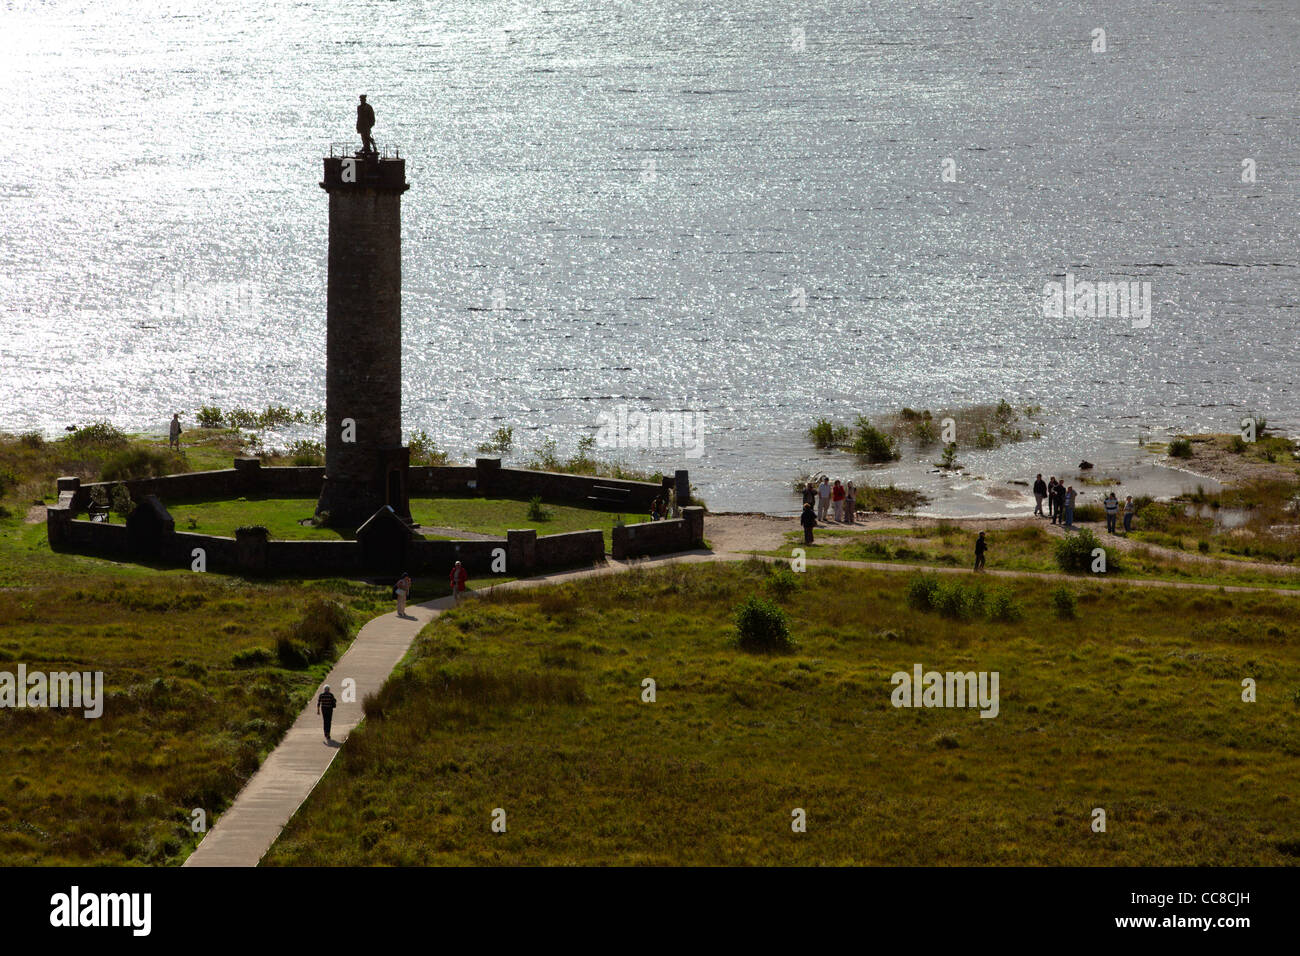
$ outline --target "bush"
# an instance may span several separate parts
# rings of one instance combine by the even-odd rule
[[[933,607],[942,616],[956,620],[965,620],[981,615],[985,606],[985,592],[979,587],[969,588],[957,583],[940,585],[932,597]]]
[[[272,654],[269,649],[262,647],[255,647],[236,652],[232,658],[232,665],[237,668],[245,668],[265,666],[270,664],[272,660]]]
[[[128,442],[126,435],[108,422],[100,422],[75,430],[66,440],[71,444],[79,447],[118,448],[126,446]]]
[[[941,461],[938,466],[948,471],[959,467],[955,460],[955,456],[957,451],[957,446],[955,442],[950,442],[944,446]]]
[[[1190,440],[1183,438],[1177,438],[1170,442],[1168,450],[1170,457],[1188,459],[1193,456],[1192,446]]]
[[[294,441],[289,447],[288,452],[293,465],[298,467],[317,466],[324,463],[325,449],[321,442],[305,439]]]
[[[136,506],[126,485],[118,484],[113,487],[110,498],[112,512],[125,520],[134,510]]]
[[[299,644],[309,652],[313,661],[329,660],[333,657],[336,644],[349,638],[351,623],[347,612],[338,602],[316,599],[307,606],[302,617],[292,628],[289,636],[292,642]]]
[[[510,450],[513,444],[513,427],[499,427],[488,441],[479,445],[477,451],[484,454],[495,453],[505,454]]]
[[[200,428],[209,429],[216,429],[221,427],[223,422],[223,416],[219,407],[206,405],[199,408],[196,416],[196,420]]]
[[[1228,450],[1233,453],[1237,454],[1241,454],[1246,451],[1248,446],[1240,434],[1233,435],[1228,444]]]
[[[835,426],[828,420],[823,418],[818,420],[813,427],[808,430],[808,436],[815,446],[820,449],[830,448],[846,443],[849,437],[849,429],[844,426]]]
[[[410,450],[410,464],[415,465],[444,466],[448,463],[448,454],[438,449],[435,443],[425,430],[421,430],[412,434],[407,443]]]
[[[930,610],[934,605],[934,597],[939,588],[937,576],[932,574],[923,574],[912,578],[908,585],[907,600],[909,606],[917,610]]]
[[[735,613],[736,640],[740,647],[748,651],[764,653],[785,652],[793,650],[795,643],[791,637],[785,612],[774,603],[751,594]]]
[[[852,447],[852,451],[869,462],[877,463],[895,460],[900,457],[894,439],[865,421],[860,419],[858,426],[858,433]]]
[[[140,478],[159,477],[184,471],[185,467],[181,459],[170,452],[146,446],[136,446],[113,453],[106,461],[101,474],[101,480],[113,482]]]
[[[1063,619],[1070,619],[1075,617],[1077,603],[1073,592],[1061,585],[1053,591],[1052,596],[1053,605],[1058,616]]]
[[[281,666],[290,669],[302,669],[308,667],[312,661],[311,653],[305,646],[294,641],[287,636],[281,634],[276,643],[276,654]]]
[[[1081,529],[1072,533],[1068,533],[1056,543],[1055,560],[1061,569],[1067,572],[1086,572],[1091,571],[1093,559],[1093,550],[1102,547],[1094,532],[1089,529]],[[1119,569],[1117,553],[1112,549],[1103,549],[1106,556],[1106,572],[1113,572]]]
[[[993,592],[989,613],[990,619],[999,622],[1013,622],[1019,620],[1023,615],[1023,610],[1020,604],[1014,600],[1009,591],[1002,589]]]
[[[551,517],[551,512],[544,507],[541,495],[530,498],[527,514],[528,520],[535,521],[548,521]]]
[[[40,450],[44,449],[46,445],[45,439],[39,432],[31,431],[22,434],[19,439],[21,445],[29,449]]]

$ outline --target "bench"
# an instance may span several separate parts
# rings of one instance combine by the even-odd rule
[[[90,521],[108,522],[110,513],[110,507],[106,505],[101,505],[92,501],[88,504],[87,511],[88,517]]]

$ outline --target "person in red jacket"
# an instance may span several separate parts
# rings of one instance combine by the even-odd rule
[[[449,578],[453,597],[458,604],[460,595],[464,592],[468,575],[466,570],[458,559],[452,567]]]
[[[843,513],[844,503],[846,496],[846,489],[837,478],[833,484],[832,493],[832,503],[834,519],[837,522],[843,522]]]

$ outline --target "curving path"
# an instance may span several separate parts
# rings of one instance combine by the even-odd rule
[[[408,617],[398,618],[395,612],[379,616],[365,625],[325,679],[340,700],[333,719],[334,746],[324,744],[321,718],[315,713],[315,697],[183,865],[188,866],[256,866],[328,768],[343,743],[362,718],[361,700],[382,686],[425,624],[453,605],[450,596],[407,607]],[[494,588],[515,589],[626,571],[634,565],[745,560],[749,553],[694,551],[627,562],[608,560],[605,566],[547,575],[498,584]],[[1088,579],[1106,584],[1217,591],[1273,593],[1300,598],[1300,590],[1102,577]],[[899,572],[925,571],[946,574],[972,574],[968,569],[809,558],[808,566],[832,566]],[[1057,573],[989,569],[980,576],[1035,578],[1053,580],[1075,577]],[[356,701],[344,704],[340,691],[344,678],[356,680]]]

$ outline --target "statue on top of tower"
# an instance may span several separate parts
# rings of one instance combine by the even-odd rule
[[[356,130],[361,135],[363,143],[363,153],[372,154],[376,152],[371,132],[375,124],[375,116],[373,108],[366,101],[366,95],[362,94],[357,109],[357,117]]]

